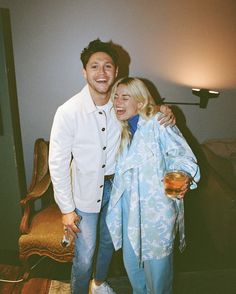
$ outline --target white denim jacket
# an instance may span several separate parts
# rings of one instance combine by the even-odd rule
[[[104,173],[106,162],[107,151],[105,147],[107,146],[107,123],[106,116],[104,112],[96,108],[90,94],[88,84],[81,91],[58,108],[55,115],[51,132],[49,152],[49,165],[51,177],[54,189],[54,197],[62,213],[68,213],[77,208],[85,212],[99,212],[101,207],[104,179]],[[112,102],[108,101],[111,111],[111,121],[110,128],[116,138],[116,149],[119,145],[120,135],[120,124],[117,120],[114,112],[112,108]]]

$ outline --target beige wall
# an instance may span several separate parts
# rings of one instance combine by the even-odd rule
[[[235,56],[236,48],[236,0],[181,0],[177,1],[163,0],[33,0],[0,0],[0,6],[9,8],[11,16],[17,85],[26,171],[28,182],[31,176],[32,167],[33,143],[37,137],[49,138],[51,124],[56,108],[68,98],[80,90],[84,83],[81,73],[82,69],[79,58],[80,53],[90,40],[100,37],[103,41],[112,40],[123,47],[129,54],[131,59],[130,68],[130,74],[147,78],[150,82],[156,85],[162,97],[166,97],[166,101],[193,102],[198,102],[198,98],[191,93],[191,87],[201,87],[221,90],[219,98],[210,100],[207,109],[201,109],[196,106],[179,106],[179,111],[186,122],[188,128],[197,141],[201,142],[209,138],[221,138],[236,137],[236,60]]]

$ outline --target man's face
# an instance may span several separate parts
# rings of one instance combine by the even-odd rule
[[[95,52],[90,58],[87,64],[85,69],[83,69],[83,73],[86,80],[89,85],[92,96],[93,96],[93,94],[97,96],[98,95],[108,94],[112,86],[117,75],[118,70],[115,65],[111,57],[107,54],[103,52]]]

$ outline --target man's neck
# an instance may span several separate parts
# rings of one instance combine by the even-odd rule
[[[90,94],[95,105],[100,106],[102,106],[108,103],[108,100],[109,102],[111,92],[109,91],[108,93],[102,94],[95,91],[89,87]]]

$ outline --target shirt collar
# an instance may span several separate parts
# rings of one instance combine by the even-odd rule
[[[136,115],[132,117],[129,119],[128,118],[128,122],[130,129],[131,132],[133,136],[136,130],[137,130],[137,126],[139,119],[139,114],[136,114]]]
[[[88,84],[86,85],[85,85],[81,92],[81,94],[84,100],[84,103],[85,109],[87,113],[91,113],[98,110],[92,98],[90,93]],[[112,106],[113,108],[113,104],[110,99],[107,104],[108,105],[107,109],[111,110]]]

